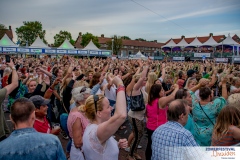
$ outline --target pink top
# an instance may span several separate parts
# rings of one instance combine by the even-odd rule
[[[82,124],[83,133],[82,132],[82,136],[84,132],[89,122],[87,118],[81,113],[77,111],[73,111],[75,112],[70,112],[69,117],[68,115],[67,125],[69,133],[69,135],[72,139],[73,138],[72,129],[72,127],[77,118],[79,118]]]
[[[158,100],[160,99],[155,99],[154,101],[153,99],[152,105],[147,104],[146,109],[146,114],[148,119],[147,122],[147,126],[146,126],[148,129],[153,131],[159,126],[166,123],[167,121],[167,113],[168,107],[163,108],[165,109],[160,109],[158,106]]]

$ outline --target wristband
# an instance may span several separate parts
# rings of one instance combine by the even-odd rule
[[[49,86],[48,90],[51,92],[53,92],[53,91]]]
[[[121,91],[125,91],[125,87],[122,85],[120,85],[117,90],[117,93]]]

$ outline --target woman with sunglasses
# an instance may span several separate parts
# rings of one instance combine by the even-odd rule
[[[84,86],[80,87],[78,87],[73,89],[72,92],[74,102],[75,100],[76,107],[72,109],[68,117],[67,124],[70,138],[71,136],[72,142],[70,153],[70,159],[73,160],[84,160],[84,157],[82,151],[82,137],[85,130],[88,124],[88,119],[87,119],[83,110],[83,104],[85,104],[85,100],[90,96],[91,89]]]
[[[112,136],[124,122],[127,115],[126,112],[126,107],[125,88],[121,79],[117,76],[111,81],[117,88],[116,109],[114,114],[111,118],[111,113],[112,109],[107,98],[103,95],[93,95],[87,98],[85,105],[85,114],[91,123],[89,124],[84,132],[83,139],[83,150],[86,160],[94,160],[98,159],[107,160],[118,160],[119,148],[127,148],[127,139],[120,139],[118,143]]]

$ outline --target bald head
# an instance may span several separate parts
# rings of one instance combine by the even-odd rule
[[[168,121],[179,121],[180,117],[182,114],[185,115],[186,115],[187,112],[186,111],[187,102],[184,100],[179,99],[172,101],[169,105],[169,107],[167,113],[168,117]]]

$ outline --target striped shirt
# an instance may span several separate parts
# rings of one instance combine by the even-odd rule
[[[214,134],[212,137],[212,140],[211,145],[214,146],[230,146],[234,145],[238,143],[240,143],[240,140],[237,140],[233,138],[233,133],[230,127],[229,126],[229,131],[224,135],[220,138],[218,140],[217,138]]]

